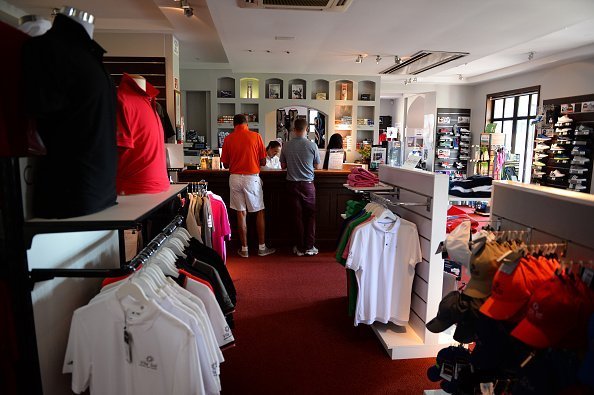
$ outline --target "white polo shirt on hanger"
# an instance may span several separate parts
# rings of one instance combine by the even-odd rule
[[[399,217],[395,222],[384,224],[373,220],[357,228],[351,238],[351,246],[345,267],[355,270],[359,288],[355,316],[355,327],[360,323],[371,324],[376,321],[384,323],[391,322],[401,326],[408,323],[410,312],[412,285],[414,278],[416,264],[422,260],[422,256],[417,228],[415,224]]]
[[[196,395],[205,393],[197,350],[195,336],[189,327],[153,302],[138,304],[130,298],[126,298],[120,303],[113,292],[109,296],[76,310],[73,315],[63,371],[65,373],[72,373],[72,390],[78,394],[90,387],[91,394],[146,395],[176,394],[174,395]],[[130,348],[124,340],[124,327],[132,338]],[[131,348],[131,360],[128,356]]]

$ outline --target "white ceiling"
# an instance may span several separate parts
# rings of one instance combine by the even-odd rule
[[[189,0],[196,14],[190,18],[184,17],[175,0],[70,0],[68,4],[95,13],[97,30],[122,31],[172,31],[180,40],[181,68],[228,68],[236,72],[374,75],[393,64],[393,55],[408,56],[422,49],[470,52],[469,56],[416,76],[421,82],[475,83],[507,74],[525,71],[554,62],[594,55],[594,0],[499,0],[480,1],[472,0],[355,0],[345,13],[306,11],[242,9],[235,0]],[[8,2],[30,13],[49,15],[52,7],[58,6],[53,0],[9,0]],[[276,41],[274,36],[294,36],[294,41]],[[354,63],[358,53],[366,56],[362,64]],[[406,76],[383,76],[387,80],[400,80]],[[383,58],[379,65],[374,61],[377,54]],[[535,53],[532,61],[527,60],[529,51]]]

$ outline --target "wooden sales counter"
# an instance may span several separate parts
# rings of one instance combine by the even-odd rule
[[[315,170],[315,184],[316,188],[317,202],[316,245],[326,249],[335,247],[341,222],[340,214],[344,212],[346,200],[359,198],[350,191],[343,187],[351,170]],[[266,227],[267,241],[273,247],[288,247],[292,246],[290,234],[292,226],[287,212],[286,171],[282,170],[275,171],[263,171],[259,174],[263,181],[264,198],[266,210]],[[201,180],[207,181],[209,190],[221,196],[229,207],[229,172],[225,170],[185,170],[178,174],[178,182],[197,182]],[[257,241],[254,215],[248,215],[248,233],[250,248],[256,247]],[[236,217],[233,210],[229,210],[229,217],[233,234],[231,238],[237,242],[236,225]]]

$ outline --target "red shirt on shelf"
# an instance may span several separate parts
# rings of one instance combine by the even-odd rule
[[[118,195],[124,195],[163,192],[169,188],[169,182],[166,165],[166,158],[162,124],[156,111],[156,97],[159,91],[146,81],[146,93],[128,74],[124,73],[118,88],[117,127],[117,144],[119,148],[118,170],[116,183]]]

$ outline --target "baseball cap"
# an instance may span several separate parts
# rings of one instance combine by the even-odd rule
[[[493,279],[493,283],[490,296],[481,307],[480,311],[488,317],[499,320],[508,320],[515,316],[526,304],[529,300],[532,293],[539,285],[552,275],[548,270],[530,267],[538,262],[528,258],[521,258],[519,263],[513,272],[508,274],[501,270],[497,271]]]
[[[456,291],[452,291],[445,296],[439,304],[438,312],[436,317],[426,323],[426,327],[430,332],[439,333],[460,321],[468,308],[468,304],[462,301],[460,292]]]
[[[530,299],[527,315],[512,331],[511,335],[529,346],[536,348],[545,348],[557,345],[562,339],[576,330],[577,322],[582,304],[576,300],[579,296],[576,289],[567,281],[554,277],[539,286]]]
[[[501,255],[501,250],[498,248],[496,243],[487,243],[482,251],[472,257],[470,261],[470,269],[471,277],[467,285],[463,291],[464,294],[476,298],[485,298],[490,295],[494,276],[499,266],[497,260]]]
[[[446,249],[450,260],[454,261],[468,267],[471,256],[471,251],[469,246],[471,231],[471,225],[470,221],[463,221],[454,229],[448,235],[444,243]]]

